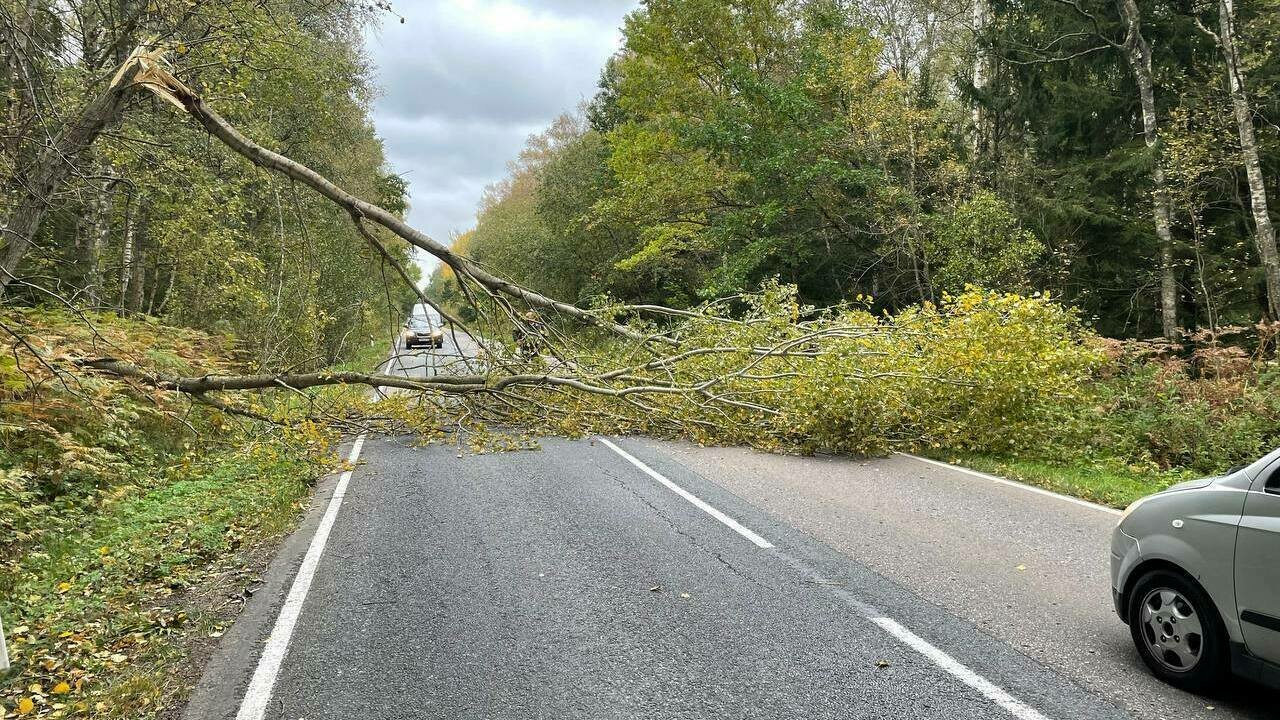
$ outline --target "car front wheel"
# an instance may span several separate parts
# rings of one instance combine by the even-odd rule
[[[1132,638],[1144,662],[1156,676],[1173,685],[1192,692],[1205,693],[1219,688],[1229,672],[1227,637],[1221,620],[1210,598],[1196,583],[1181,573],[1162,569],[1149,572],[1140,578],[1130,592],[1129,619]]]

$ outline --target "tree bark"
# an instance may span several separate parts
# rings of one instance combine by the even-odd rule
[[[154,314],[155,305],[162,269],[163,252],[157,248],[157,251],[153,254],[151,262],[151,280],[147,294],[145,305],[145,312],[148,316]]]
[[[1141,14],[1135,0],[1115,0],[1126,29],[1126,36],[1122,47],[1138,88],[1143,122],[1144,143],[1152,155],[1152,214],[1159,247],[1160,299],[1162,333],[1166,339],[1175,339],[1178,334],[1177,306],[1178,292],[1174,264],[1174,252],[1171,225],[1171,210],[1160,153],[1150,46],[1141,33]]]
[[[134,270],[131,274],[131,282],[128,295],[126,299],[126,312],[131,315],[139,315],[142,310],[146,284],[146,249],[135,234]]]
[[[114,197],[115,180],[110,178],[113,173],[110,163],[103,162],[100,171],[103,176],[109,178],[104,180],[97,192],[89,201],[90,221],[89,237],[82,262],[85,280],[85,295],[91,308],[99,306],[103,289],[102,268],[102,252],[106,246],[110,231]]]
[[[1219,23],[1218,44],[1225,61],[1234,114],[1237,122],[1242,158],[1250,190],[1250,203],[1255,229],[1255,241],[1265,278],[1267,301],[1267,315],[1272,319],[1280,319],[1280,257],[1278,253],[1274,227],[1270,218],[1268,200],[1253,123],[1253,114],[1236,39],[1234,0],[1219,0]]]
[[[988,80],[987,58],[982,49],[979,38],[989,22],[988,0],[974,0],[972,5],[974,44],[973,84],[976,94],[980,95],[985,90]],[[981,98],[975,97],[971,111],[973,128],[971,137],[972,155],[976,162],[984,147],[985,131],[984,127],[985,121]]]
[[[75,159],[92,144],[105,128],[117,121],[134,86],[133,79],[139,67],[131,62],[120,78],[81,109],[78,115],[71,119],[49,145],[40,152],[30,166],[20,169],[14,175],[16,187],[11,188],[11,196],[16,197],[16,202],[5,218],[0,234],[0,299],[4,296],[7,287],[18,275],[19,264],[29,249],[48,209],[50,197],[71,172]]]
[[[129,295],[135,267],[135,221],[131,212],[131,203],[127,200],[122,235],[120,286],[117,308],[122,315],[127,311],[127,299]]]
[[[8,23],[7,41],[4,45],[8,50],[5,63],[7,72],[7,86],[13,95],[8,107],[7,141],[12,158],[20,158],[31,119],[36,109],[36,101],[39,91],[41,78],[36,75],[31,62],[31,38],[34,27],[36,4],[33,0],[22,3],[23,10]]]

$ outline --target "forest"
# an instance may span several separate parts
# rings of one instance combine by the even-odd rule
[[[645,302],[687,307],[757,288],[767,278],[797,285],[803,302],[826,307],[869,297],[877,310],[890,310],[960,292],[966,286],[1049,295],[1077,308],[1102,335],[1122,338],[1220,336],[1278,318],[1280,275],[1272,217],[1280,188],[1279,6],[1273,1],[993,0],[782,1],[651,0],[625,21],[623,49],[602,69],[598,94],[531,139],[504,181],[487,190],[474,229],[456,240],[473,258],[551,295],[584,303]],[[446,266],[433,279],[436,294],[456,297]]]
[[[162,319],[169,324],[234,335],[257,367],[324,367],[384,334],[390,317],[398,318],[412,289],[384,281],[385,263],[366,246],[343,212],[280,178],[246,171],[240,160],[154,98],[122,93],[111,84],[125,58],[140,44],[169,47],[176,69],[253,134],[330,174],[363,194],[403,213],[406,202],[404,181],[384,168],[382,146],[367,115],[374,90],[362,45],[362,29],[376,11],[357,2],[124,1],[111,3],[20,0],[2,5],[4,72],[0,79],[3,132],[0,154],[5,239],[0,247],[0,281],[7,306],[47,305]],[[394,251],[405,259],[408,245],[400,244]]]

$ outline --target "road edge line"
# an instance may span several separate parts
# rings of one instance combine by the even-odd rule
[[[896,452],[895,454],[939,467],[951,470],[989,481],[1057,499],[1081,506],[1115,515],[1121,515],[1122,511],[1104,505],[1014,480],[991,474],[982,472],[958,465],[904,452]]]
[[[354,468],[343,471],[331,496],[324,515],[317,526],[308,549],[296,574],[263,649],[252,677],[246,689],[235,720],[264,720],[280,669],[288,650],[288,646],[319,563],[341,506]],[[347,459],[348,463],[355,463],[358,459],[367,435],[362,433],[355,440]]]
[[[761,549],[767,549],[775,547],[772,543],[727,515],[676,484],[604,437],[596,437],[602,443],[636,467],[674,492],[681,497],[745,538]]]

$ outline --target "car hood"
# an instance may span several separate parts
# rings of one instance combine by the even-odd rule
[[[1161,493],[1166,493],[1185,490],[1190,490],[1204,488],[1227,476],[1211,476],[1213,477],[1200,478],[1186,481],[1175,484],[1161,491]]]

